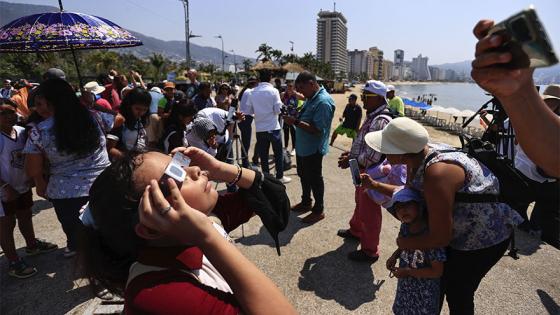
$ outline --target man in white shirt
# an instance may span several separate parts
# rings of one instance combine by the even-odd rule
[[[12,87],[11,82],[9,79],[5,79],[3,83],[3,87],[4,88],[0,89],[0,98],[11,98],[13,91],[14,93],[14,88]]]
[[[250,147],[252,131],[253,116],[249,114],[248,102],[247,101],[252,90],[257,86],[257,82],[256,78],[252,77],[248,79],[246,87],[241,91],[239,96],[240,100],[239,111],[245,114],[245,119],[237,124],[240,130],[242,143],[245,151],[248,154]],[[248,157],[243,156],[243,167],[248,168],[250,167]],[[258,156],[256,151],[254,156]]]
[[[553,246],[560,249],[560,186],[557,178],[549,175],[535,164],[525,153],[518,143],[515,147],[515,160],[514,165],[528,180],[529,185],[532,189],[535,202],[529,223],[523,223],[520,228],[533,234],[540,235],[542,241],[544,241]],[[546,104],[554,114],[560,116],[560,85],[551,84],[545,89],[542,96]],[[520,206],[522,210],[526,209],[529,205],[525,204]]]
[[[283,176],[283,148],[281,134],[281,127],[279,121],[279,115],[281,111],[282,104],[279,93],[270,82],[272,76],[270,71],[264,70],[259,72],[259,84],[251,92],[247,100],[247,109],[249,115],[254,114],[257,141],[255,150],[258,152],[261,163],[261,168],[264,173],[269,173],[268,156],[270,144],[272,144],[274,155],[276,174],[276,178],[283,183],[291,182],[291,178]]]

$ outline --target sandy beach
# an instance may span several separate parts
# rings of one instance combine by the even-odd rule
[[[350,148],[351,140],[340,135],[324,161],[326,219],[312,226],[303,225],[297,216],[292,214],[288,228],[279,235],[283,255],[277,256],[272,240],[257,217],[231,233],[239,249],[271,278],[301,314],[390,314],[396,287],[396,279],[390,278],[384,262],[395,248],[395,240],[398,232],[399,222],[384,211],[380,243],[381,249],[381,259],[372,266],[348,261],[345,255],[359,246],[356,242],[345,241],[336,235],[337,229],[346,228],[354,208],[354,190],[348,170],[342,170],[337,167],[337,159],[341,152]],[[505,256],[481,283],[475,301],[477,314],[560,314],[560,252],[523,232],[517,232],[520,260]],[[5,259],[0,254],[0,314],[106,314],[118,310],[119,306],[101,305],[99,300],[93,298],[83,279],[76,279],[74,261],[64,259],[61,248],[53,253],[27,258],[29,263],[36,266],[39,271],[37,275],[24,281],[8,277]],[[65,238],[50,203],[35,196],[34,223],[37,236],[64,246]],[[287,191],[293,204],[299,202],[301,187],[294,167],[285,173],[294,180],[287,185]],[[427,127],[432,141],[459,145],[457,137],[436,129]],[[332,128],[337,126],[347,101],[347,94],[333,94],[337,106]],[[16,245],[22,255],[24,243],[20,234],[16,229]],[[445,308],[442,314],[449,314]],[[357,88],[352,92],[359,94]]]

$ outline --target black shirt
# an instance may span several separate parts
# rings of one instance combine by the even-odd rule
[[[361,121],[362,115],[362,108],[358,105],[353,106],[349,104],[347,104],[345,109],[343,115],[344,120],[342,124],[343,127],[355,130],[357,129]]]

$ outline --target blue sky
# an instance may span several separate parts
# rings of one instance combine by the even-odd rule
[[[342,12],[348,20],[348,49],[365,49],[375,45],[384,51],[387,59],[392,59],[394,49],[404,49],[406,61],[419,54],[430,57],[429,64],[461,61],[472,59],[475,41],[471,30],[480,18],[490,18],[499,21],[534,3],[557,52],[560,53],[560,0],[552,0],[395,0],[339,0],[336,4],[337,11]],[[286,53],[291,49],[289,41],[293,41],[295,53],[315,52],[316,20],[319,9],[333,10],[333,1],[319,0],[279,0],[275,1],[221,0],[190,0],[191,31],[204,37],[191,40],[196,44],[221,48],[221,43],[213,36],[222,34],[226,51],[235,50],[236,54],[252,57],[257,46],[264,42]],[[184,40],[184,14],[182,3],[178,0],[64,0],[66,11],[76,11],[105,17],[124,27],[147,35],[166,40]],[[57,5],[57,0],[6,0],[10,2]]]

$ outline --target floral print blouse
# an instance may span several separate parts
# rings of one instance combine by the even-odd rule
[[[507,204],[495,202],[475,203],[465,203],[455,202],[453,210],[453,237],[449,247],[459,250],[476,250],[490,247],[504,241],[510,237],[513,227],[523,222],[521,216]],[[485,166],[462,152],[445,152],[437,155],[426,164],[426,169],[434,163],[443,162],[453,163],[463,168],[465,172],[465,185],[458,191],[471,194],[499,194],[499,182],[496,176]],[[410,183],[413,188],[423,191],[424,169],[421,166]],[[447,150],[454,148],[443,144],[430,144],[428,155],[437,150]]]

